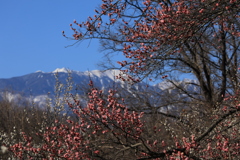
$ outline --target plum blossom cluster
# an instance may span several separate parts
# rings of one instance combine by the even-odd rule
[[[20,159],[30,159],[34,158],[51,159],[59,158],[66,159],[91,159],[91,157],[98,157],[102,155],[101,150],[103,150],[105,145],[108,145],[110,140],[112,139],[121,146],[126,145],[126,140],[131,147],[131,143],[137,143],[142,132],[143,132],[142,128],[143,124],[140,120],[144,113],[131,112],[122,104],[118,103],[113,90],[110,90],[106,101],[102,97],[102,91],[98,91],[97,89],[93,89],[89,94],[89,101],[86,107],[82,107],[79,100],[74,99],[74,103],[68,102],[69,107],[73,110],[79,121],[75,122],[71,120],[67,120],[67,124],[63,124],[56,120],[53,126],[46,128],[43,134],[37,132],[37,135],[42,136],[45,141],[41,144],[35,145],[32,140],[32,138],[26,135],[28,134],[22,133],[24,141],[11,146],[11,151]],[[109,137],[106,139],[103,138],[99,146],[95,146],[92,141],[97,137]],[[125,140],[122,138],[125,137]]]

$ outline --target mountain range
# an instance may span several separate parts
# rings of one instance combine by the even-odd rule
[[[76,71],[72,71],[65,68],[58,68],[52,72],[49,72],[37,71],[34,73],[29,74],[17,77],[15,77],[7,79],[0,79],[0,90],[2,91],[6,90],[9,91],[13,91],[17,93],[21,93],[27,95],[31,95],[35,96],[48,94],[52,94],[54,93],[54,89],[56,85],[56,78],[60,82],[64,84],[67,84],[66,80],[70,77],[74,83],[74,84],[79,86],[88,84],[90,80],[91,80],[97,84],[94,84],[100,87],[105,86],[105,87],[110,85],[117,81],[119,81],[115,79],[115,75],[117,75],[121,72],[117,70],[113,70],[104,72],[97,70],[82,72]]]
[[[88,83],[92,80],[94,87],[104,90],[112,88],[119,86],[123,87],[128,84],[123,82],[115,78],[116,76],[120,74],[120,70],[109,70],[105,71],[95,70],[82,72],[69,70],[65,68],[58,68],[51,72],[36,71],[36,72],[21,76],[5,79],[0,79],[0,92],[2,96],[7,96],[7,99],[12,100],[20,96],[29,97],[31,96],[35,102],[40,102],[45,100],[48,94],[53,97],[57,89],[62,89],[62,92],[68,86],[72,86],[72,92],[76,92],[79,94],[84,94],[83,92],[89,87]]]
[[[6,96],[9,100],[13,100],[15,98],[20,95],[24,95],[26,97],[32,97],[35,102],[41,103],[46,100],[47,95],[54,95],[57,88],[61,90],[61,86],[71,86],[73,92],[80,94],[84,94],[84,93],[89,86],[90,79],[93,83],[94,87],[104,90],[117,87],[124,88],[125,95],[128,94],[134,97],[136,92],[142,92],[146,90],[146,86],[148,86],[147,90],[153,93],[151,96],[154,100],[150,100],[155,105],[160,102],[156,102],[155,99],[154,94],[157,93],[156,97],[157,96],[161,95],[162,96],[166,95],[174,97],[178,99],[185,97],[185,94],[179,94],[174,86],[170,82],[164,81],[154,85],[150,85],[146,83],[142,82],[136,85],[132,86],[117,79],[115,77],[122,72],[118,70],[108,70],[104,72],[98,70],[88,71],[82,72],[69,70],[65,68],[58,68],[52,72],[48,72],[38,71],[22,76],[5,79],[0,79],[0,92]],[[193,80],[186,79],[183,81],[177,83],[187,90],[194,92],[198,92],[197,86],[188,84],[197,83]],[[143,97],[145,95],[143,92]]]

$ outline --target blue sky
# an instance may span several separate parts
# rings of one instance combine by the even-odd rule
[[[101,0],[20,0],[6,0],[4,1],[0,1],[0,17],[1,21],[0,30],[0,78],[7,78],[24,75],[39,70],[46,72],[50,72],[58,68],[65,67],[72,70],[84,71],[89,70],[100,69],[97,64],[103,56],[103,54],[99,52],[99,45],[98,41],[87,41],[72,47],[65,48],[65,46],[73,44],[76,41],[69,40],[63,37],[61,33],[63,29],[67,35],[72,35],[69,25],[75,19],[78,21],[85,21],[87,17],[95,14],[94,10],[101,2]]]

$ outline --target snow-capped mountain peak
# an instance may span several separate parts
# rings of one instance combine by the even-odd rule
[[[64,68],[58,68],[54,70],[53,73],[57,73],[64,72],[62,73],[67,73],[71,70]]]
[[[45,73],[43,71],[39,70],[38,70],[34,73]]]

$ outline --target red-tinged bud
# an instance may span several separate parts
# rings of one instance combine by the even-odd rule
[[[69,25],[72,27],[72,24]]]
[[[89,86],[93,86],[93,81],[91,80],[90,79]]]
[[[199,12],[199,13],[203,13],[204,9],[201,9]]]
[[[76,20],[74,20],[73,23],[76,23]]]
[[[62,31],[62,35],[63,34],[66,32]]]
[[[96,154],[99,154],[101,152],[97,150],[93,152]]]

